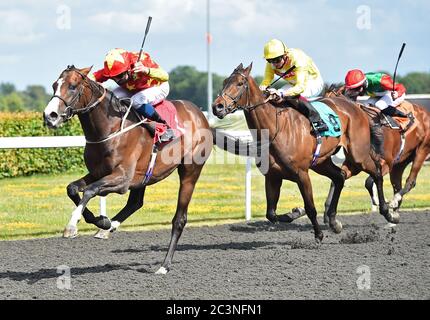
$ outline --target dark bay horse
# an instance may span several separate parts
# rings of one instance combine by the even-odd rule
[[[250,74],[252,68],[252,64],[245,69],[241,63],[224,82],[222,91],[213,104],[213,112],[219,119],[239,109],[243,109],[249,129],[269,129],[269,168],[267,172],[262,172],[265,176],[265,186],[267,205],[266,218],[272,222],[281,221],[291,222],[291,217],[287,215],[277,215],[276,211],[283,179],[291,180],[297,183],[304,201],[305,211],[312,223],[317,241],[323,240],[323,234],[317,221],[311,182],[308,171],[311,169],[331,179],[335,187],[331,196],[331,202],[328,212],[330,229],[337,233],[341,232],[342,226],[340,222],[336,220],[336,214],[338,202],[345,180],[363,170],[369,173],[374,179],[378,187],[378,193],[381,204],[380,213],[390,222],[397,223],[399,217],[389,211],[389,207],[384,201],[382,176],[378,159],[371,156],[375,154],[372,150],[369,120],[365,112],[358,108],[351,102],[341,98],[328,98],[321,100],[337,113],[341,122],[343,134],[338,138],[324,136],[320,156],[316,164],[312,166],[313,156],[316,146],[316,139],[311,133],[311,127],[308,119],[292,108],[279,108],[265,101],[263,95],[255,81]],[[341,147],[345,148],[346,160],[341,169],[334,165],[330,157]]]
[[[83,157],[89,174],[67,185],[67,194],[77,207],[63,233],[64,237],[71,238],[77,236],[77,224],[83,214],[85,221],[106,230],[113,225],[117,226],[134,212],[143,206],[143,200],[146,186],[154,184],[164,179],[177,168],[180,180],[177,208],[172,224],[171,239],[166,257],[157,273],[165,274],[169,269],[178,242],[187,221],[187,212],[194,188],[205,162],[209,156],[213,145],[213,139],[207,120],[201,111],[192,102],[179,100],[172,102],[176,108],[178,117],[188,131],[182,136],[158,151],[153,173],[149,181],[145,181],[153,148],[153,138],[147,129],[139,125],[128,131],[120,132],[123,123],[127,127],[140,121],[134,113],[127,113],[127,119],[124,119],[124,106],[112,93],[87,77],[91,68],[78,69],[71,65],[61,73],[57,81],[53,84],[54,94],[44,112],[44,121],[48,127],[55,129],[77,114],[87,141]],[[101,216],[96,218],[86,207],[90,199],[96,196],[104,196],[110,193],[123,194],[131,190],[126,206],[113,218],[112,224],[107,217]],[[83,192],[82,200],[78,192]]]
[[[383,127],[384,143],[384,157],[382,163],[382,172],[384,176],[389,173],[391,183],[393,188],[394,196],[390,203],[390,207],[396,211],[400,208],[402,201],[404,195],[409,192],[415,187],[418,174],[422,167],[426,158],[430,153],[430,112],[425,108],[417,104],[411,104],[413,107],[413,112],[415,119],[416,126],[407,131],[405,135],[405,143],[404,148],[399,158],[397,160],[401,147],[401,134],[399,130],[394,130],[385,126]],[[344,87],[340,85],[332,85],[327,91],[325,96],[330,97],[337,96],[349,99],[344,93]],[[375,196],[373,190],[374,182],[371,176],[366,179],[365,186],[371,197],[373,206],[380,205]],[[404,187],[402,181],[403,174],[406,168],[412,162],[411,169]]]

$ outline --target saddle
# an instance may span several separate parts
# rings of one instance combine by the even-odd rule
[[[415,119],[413,113],[413,106],[412,109],[405,107],[400,110],[407,114],[408,118],[394,117],[382,113],[380,109],[371,105],[367,105],[359,104],[362,110],[364,110],[373,121],[378,122],[383,126],[390,128],[394,130],[398,130],[402,132],[408,131],[415,123]],[[400,109],[400,105],[398,108]]]

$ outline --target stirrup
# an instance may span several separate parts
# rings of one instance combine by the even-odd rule
[[[160,137],[160,141],[163,142],[167,142],[172,140],[175,139],[175,134],[173,130],[174,129],[168,128],[165,133],[163,133]]]
[[[311,124],[314,130],[320,132],[324,132],[329,130],[328,126],[321,120],[319,121],[314,121],[316,122],[311,121]]]

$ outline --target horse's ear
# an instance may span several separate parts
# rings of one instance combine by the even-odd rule
[[[251,64],[245,69],[245,73],[248,75],[249,75],[252,69],[253,62],[251,62]]]
[[[236,67],[235,71],[238,70],[243,70],[243,63],[239,63],[241,64],[237,66],[239,67]]]
[[[88,75],[91,70],[93,66],[89,66],[91,67],[84,68],[79,70],[80,72],[86,76]]]

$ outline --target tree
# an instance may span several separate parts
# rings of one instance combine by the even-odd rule
[[[399,77],[399,81],[395,81],[401,83],[406,87],[407,91],[407,93],[412,94],[421,94],[430,93],[430,73],[416,72],[412,72],[414,73],[410,73],[403,77]]]
[[[15,85],[14,85],[10,83],[1,83],[0,86],[0,95],[7,95],[12,93],[16,91]]]

